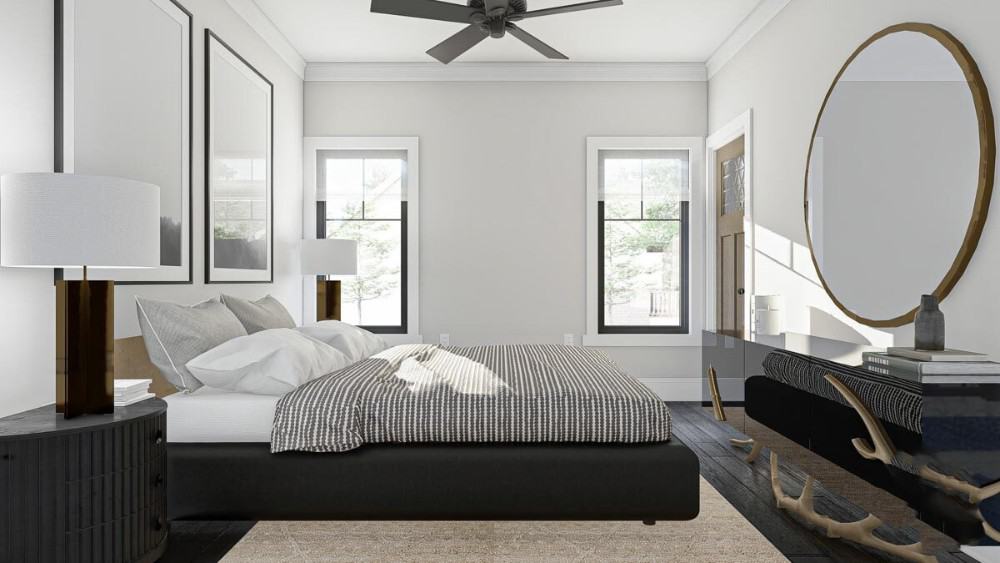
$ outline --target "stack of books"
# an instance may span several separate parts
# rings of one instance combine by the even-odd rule
[[[930,384],[955,383],[1000,383],[1000,363],[990,361],[985,354],[955,350],[928,351],[897,347],[888,349],[885,353],[867,352],[863,353],[863,361],[865,369],[872,372]]]
[[[152,379],[114,379],[114,406],[118,407],[123,406],[127,406],[148,399],[156,397],[153,393],[149,392],[149,387],[152,382]]]

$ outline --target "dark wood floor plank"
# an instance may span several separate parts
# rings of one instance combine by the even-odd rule
[[[699,444],[686,441],[686,429],[677,428],[676,436],[699,456],[702,476],[742,515],[754,524],[761,533],[783,553],[809,555],[823,555],[827,553],[807,534],[783,519],[771,517],[774,507],[773,502],[766,502],[732,475],[708,454],[699,448]]]
[[[167,551],[158,563],[215,563],[221,560],[229,550],[239,542],[253,526],[256,522],[232,521],[203,522],[191,521],[174,521],[171,525]]]

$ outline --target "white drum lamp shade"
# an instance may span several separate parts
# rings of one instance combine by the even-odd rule
[[[358,241],[339,239],[307,239],[301,241],[301,261],[302,275],[357,275]]]
[[[5,174],[0,180],[0,265],[10,267],[40,267],[47,268],[84,266],[91,267],[138,268],[160,266],[160,202],[159,187],[152,184],[120,178],[71,174],[39,173]]]

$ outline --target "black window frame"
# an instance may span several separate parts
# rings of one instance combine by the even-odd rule
[[[648,219],[643,217],[644,207],[641,202],[640,219],[605,219],[605,200],[597,199],[597,274],[598,278],[597,289],[597,324],[598,334],[690,334],[690,252],[689,245],[690,223],[690,202],[683,199],[680,203],[680,214],[679,218],[661,219]],[[681,239],[680,246],[681,252],[680,325],[606,325],[605,317],[605,222],[636,222],[679,222]]]
[[[401,308],[400,325],[357,325],[361,328],[377,334],[408,334],[408,253],[408,208],[406,199],[401,201],[400,219],[374,219],[365,217],[365,206],[362,202],[362,217],[354,219],[328,219],[326,215],[327,208],[325,200],[316,200],[316,239],[327,239],[327,231],[326,227],[328,221],[344,222],[354,221],[375,222],[399,222],[401,231],[401,267],[400,271],[401,281]],[[324,158],[317,166],[318,182],[325,184],[326,163]],[[317,280],[325,280],[326,276],[319,275]]]

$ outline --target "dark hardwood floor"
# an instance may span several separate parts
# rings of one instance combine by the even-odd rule
[[[228,521],[212,522],[200,522],[178,521],[171,523],[166,553],[159,563],[216,563],[254,526],[255,522],[232,522]]]
[[[674,435],[699,455],[702,476],[793,563],[813,563],[836,562],[865,563],[887,561],[887,557],[841,541],[827,538],[823,534],[808,528],[776,508],[771,489],[768,463],[747,464],[744,460],[745,452],[729,445],[729,438],[740,436],[729,426],[718,422],[698,403],[671,403]],[[251,529],[254,522],[172,522],[167,552],[161,563],[212,563],[217,561]],[[829,493],[820,486],[816,487],[816,506],[818,511],[844,521],[856,520],[866,516],[867,512]],[[789,495],[799,496],[806,476],[794,467],[781,464],[782,486]],[[901,543],[913,543],[917,538],[904,532],[880,529],[876,532],[886,540]],[[970,558],[958,552],[940,556],[940,563],[976,563]],[[760,458],[766,459],[767,449]]]

